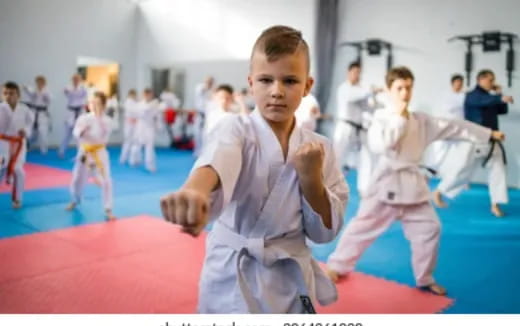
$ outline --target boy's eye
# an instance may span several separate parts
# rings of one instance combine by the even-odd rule
[[[287,79],[286,79],[283,81],[287,84],[294,85],[292,84],[297,84],[299,81],[295,79],[291,78]]]
[[[258,79],[259,82],[264,83],[268,83],[272,82],[272,79],[268,78],[262,78]]]

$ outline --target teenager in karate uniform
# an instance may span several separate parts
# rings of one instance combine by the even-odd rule
[[[439,295],[446,295],[446,290],[435,282],[433,275],[437,257],[440,234],[440,222],[431,203],[429,190],[425,176],[421,173],[420,166],[425,148],[434,141],[445,139],[457,139],[486,144],[491,139],[503,139],[504,134],[466,121],[437,118],[421,112],[408,112],[408,106],[411,99],[414,79],[412,72],[407,67],[397,67],[390,70],[386,77],[386,82],[392,101],[391,106],[376,112],[368,132],[368,147],[380,156],[369,186],[367,196],[361,199],[360,207],[356,215],[347,226],[335,250],[328,259],[329,276],[334,280],[346,275],[354,269],[356,263],[367,247],[395,221],[400,220],[406,237],[410,242],[412,254],[412,266],[417,286],[421,289]]]
[[[13,82],[6,82],[3,86],[2,92],[3,102],[0,103],[0,182],[4,180],[12,185],[12,207],[18,210],[22,205],[22,197],[24,189],[25,173],[23,167],[26,159],[27,143],[26,138],[30,137],[33,126],[34,119],[34,115],[28,107],[19,101],[20,97],[20,90],[18,85]]]
[[[337,295],[334,285],[322,271],[305,243],[306,236],[315,242],[322,243],[333,240],[341,227],[348,194],[348,189],[330,144],[326,138],[295,125],[294,113],[302,98],[310,91],[313,81],[309,74],[309,48],[297,30],[283,26],[274,26],[264,31],[255,44],[252,53],[249,81],[257,107],[251,114],[226,116],[211,133],[216,137],[210,137],[185,184],[177,191],[161,198],[161,209],[166,220],[181,225],[184,231],[197,236],[211,218],[216,221],[207,239],[205,260],[200,278],[198,311],[202,313],[295,313],[312,312],[314,303],[327,304],[336,301]]]
[[[504,214],[499,205],[508,203],[508,197],[506,167],[506,155],[501,141],[491,141],[484,144],[460,144],[457,154],[445,176],[434,193],[434,201],[440,207],[447,207],[442,198],[443,195],[449,198],[455,198],[470,181],[471,177],[478,166],[489,168],[488,181],[492,214],[501,218]],[[489,70],[481,70],[477,76],[477,87],[466,94],[464,104],[464,116],[468,120],[494,130],[499,130],[498,115],[508,113],[508,103],[513,103],[513,98],[495,91],[495,77],[493,72]]]
[[[363,195],[367,189],[375,158],[367,148],[366,139],[366,129],[370,119],[371,114],[375,107],[372,101],[380,90],[364,88],[360,84],[361,67],[359,63],[355,62],[349,65],[347,77],[348,80],[340,85],[337,92],[337,120],[333,138],[337,157],[341,163],[346,162],[348,169],[357,166],[358,171],[357,182],[358,191]],[[355,158],[358,157],[357,164]]]
[[[112,220],[116,217],[112,214],[113,202],[113,194],[109,155],[106,146],[113,128],[113,121],[105,112],[107,99],[103,92],[96,92],[93,97],[92,102],[92,111],[79,117],[74,127],[73,134],[77,139],[79,144],[74,166],[73,171],[73,177],[70,189],[72,199],[71,203],[67,206],[67,210],[73,210],[80,203],[83,190],[88,180],[89,174],[93,173],[102,190],[103,206],[105,215],[108,220]]]
[[[50,120],[49,109],[51,97],[46,87],[46,79],[42,76],[37,76],[35,79],[35,84],[36,86],[34,90],[27,86],[22,87],[29,99],[30,107],[34,113],[35,118],[33,128],[32,135],[30,142],[32,143],[37,141],[42,154],[46,154],[48,149],[48,137]]]
[[[72,76],[72,86],[65,88],[64,93],[67,99],[67,109],[69,112],[66,119],[65,124],[65,131],[64,135],[59,151],[59,156],[63,157],[67,148],[69,144],[72,139],[72,132],[76,121],[80,115],[84,112],[88,94],[86,88],[81,84],[82,78],[80,75],[76,74]]]

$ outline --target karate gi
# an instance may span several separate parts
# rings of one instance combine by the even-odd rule
[[[212,194],[211,219],[216,221],[207,239],[205,260],[200,279],[198,312],[203,313],[303,313],[306,309],[301,296],[308,296],[312,303],[330,304],[338,298],[335,287],[319,267],[305,243],[306,236],[314,242],[323,243],[334,239],[341,227],[346,203],[348,198],[348,187],[336,161],[333,150],[327,139],[310,131],[295,127],[290,137],[288,153],[286,162],[274,132],[256,109],[249,115],[229,115],[220,122],[213,132],[217,137],[210,137],[194,167],[212,166],[216,171],[222,186]],[[297,174],[291,162],[299,146],[309,141],[319,141],[324,145],[325,153],[323,169],[324,181],[331,208],[332,226],[329,230],[301,193]]]
[[[508,203],[508,197],[505,152],[498,142],[488,142],[483,144],[461,143],[457,149],[457,155],[450,159],[449,163],[450,169],[448,169],[438,188],[441,193],[449,198],[454,198],[464,189],[465,185],[469,183],[471,178],[478,166],[489,168],[488,178],[488,182],[491,204],[504,204]],[[474,90],[468,93],[465,98],[464,107],[465,118],[468,120],[489,128],[493,130],[499,130],[498,121],[498,115],[508,113],[508,104],[501,102],[501,95],[494,95],[477,86]]]
[[[413,273],[418,286],[427,286],[435,283],[432,274],[436,263],[440,232],[440,223],[435,211],[430,202],[430,193],[425,177],[420,170],[420,165],[425,148],[433,141],[445,139],[458,139],[482,143],[489,141],[492,130],[464,121],[450,120],[432,117],[424,113],[417,112],[411,113],[408,120],[395,113],[390,107],[376,112],[368,133],[368,144],[370,149],[381,155],[374,171],[366,197],[362,199],[359,210],[344,231],[336,248],[329,258],[328,263],[329,268],[341,274],[346,274],[354,269],[356,262],[369,245],[395,221],[400,220],[406,237],[411,243]]]
[[[205,119],[206,111],[211,102],[212,97],[213,93],[213,89],[207,89],[205,84],[201,83],[196,86],[195,93],[194,103],[197,114],[195,118],[194,137],[194,153],[197,157],[202,148],[203,144],[204,133],[205,125]]]
[[[11,108],[8,103],[0,103],[0,181],[3,181],[3,177],[12,184],[12,202],[21,202],[24,189],[25,173],[23,168],[26,158],[27,144],[25,138],[19,136],[19,131],[24,129],[26,137],[30,137],[34,121],[34,114],[27,106],[19,102],[16,106],[14,112]]]
[[[138,114],[138,101],[131,98],[126,98],[124,105],[124,117],[123,136],[124,138],[120,158],[120,163],[126,163],[130,155],[132,147],[136,144],[136,129]]]
[[[320,108],[319,104],[314,95],[308,94],[306,97],[302,98],[300,105],[295,113],[296,121],[297,125],[301,128],[304,128],[312,131],[316,131],[317,127],[317,121],[320,116]]]
[[[156,170],[155,145],[155,135],[156,129],[159,129],[161,120],[159,105],[158,100],[153,100],[148,102],[143,100],[139,103],[139,107],[137,110],[136,138],[137,140],[133,147],[131,155],[131,160],[130,164],[134,165],[141,161],[141,148],[144,147],[145,157],[145,166],[147,170],[152,171]]]
[[[110,168],[110,162],[108,153],[106,146],[113,128],[113,121],[108,115],[96,116],[91,112],[79,117],[75,125],[73,132],[74,137],[77,138],[79,144],[74,166],[73,171],[73,179],[70,188],[72,200],[76,204],[80,203],[83,189],[87,182],[90,172],[94,171],[101,183],[104,210],[113,208],[112,183]]]
[[[369,90],[358,85],[352,85],[348,82],[345,82],[339,86],[337,93],[337,120],[334,136],[334,145],[337,157],[340,163],[346,162],[349,167],[357,166],[358,171],[357,182],[358,191],[362,194],[366,192],[375,161],[375,158],[367,148],[366,139],[366,129],[370,123],[371,115],[374,107],[370,105],[370,100],[374,98],[374,93]],[[359,155],[357,165],[355,159]]]
[[[29,99],[30,107],[34,113],[34,120],[32,136],[30,142],[32,143],[37,141],[41,152],[43,154],[47,153],[48,147],[48,137],[50,125],[49,107],[50,105],[50,94],[45,88],[41,90],[33,90],[27,87],[22,87]]]
[[[72,138],[72,132],[76,121],[80,115],[84,112],[84,108],[87,103],[87,91],[85,87],[81,85],[76,86],[78,87],[70,87],[65,89],[64,93],[67,99],[67,108],[69,112],[68,116],[65,122],[65,131],[63,140],[59,150],[59,155],[64,155],[65,152]]]

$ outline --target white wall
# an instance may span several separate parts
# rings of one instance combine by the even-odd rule
[[[63,128],[63,115],[66,103],[62,91],[65,85],[70,83],[71,74],[75,72],[78,56],[101,58],[121,63],[121,91],[126,93],[127,89],[135,85],[136,75],[136,36],[137,6],[128,0],[47,0],[43,1],[25,0],[0,0],[0,81],[13,80],[21,84],[32,84],[36,74],[46,75],[53,98],[53,102],[50,110],[53,117],[53,130],[50,141],[56,145],[61,139]]]
[[[314,42],[315,0],[261,0],[256,1],[232,0],[154,0],[140,3],[140,24],[138,36],[138,87],[142,88],[150,85],[150,66],[172,66],[180,62],[201,62],[201,69],[205,69],[213,62],[225,61],[230,62],[236,60],[240,71],[244,70],[242,64],[248,60],[254,42],[263,29],[275,24],[282,24],[291,26],[301,30],[312,50]],[[190,78],[190,83],[186,82],[187,92],[187,106],[192,106],[192,99],[189,95],[194,86]],[[206,72],[201,70],[196,76],[206,76]],[[229,82],[218,77],[217,83]],[[237,73],[230,70],[231,76]],[[247,81],[244,75],[244,86]],[[221,67],[215,70],[222,71]]]
[[[394,52],[394,65],[406,65],[412,69],[416,78],[413,105],[417,109],[432,112],[437,104],[440,96],[448,89],[450,76],[454,73],[464,73],[464,60],[465,44],[461,42],[448,43],[447,39],[455,35],[464,34],[477,34],[487,30],[499,30],[503,32],[520,33],[520,22],[518,15],[520,4],[519,0],[460,0],[456,1],[446,0],[346,0],[341,3],[339,35],[339,41],[353,41],[371,38],[380,38],[392,42],[396,48]],[[515,96],[520,104],[520,43],[516,44],[517,71],[514,75],[512,88],[508,89],[505,68],[505,51],[498,53],[483,53],[480,47],[474,46],[474,71],[471,82],[474,88],[474,77],[477,71],[483,68],[490,68],[494,70],[498,81],[504,88],[504,92]],[[520,187],[520,147],[518,143],[520,136],[520,108],[518,103],[510,106],[510,114],[500,118],[501,129],[505,131],[508,139],[506,146],[510,163],[508,167],[508,179],[511,186]],[[385,56],[377,57],[369,57],[365,54],[363,81],[368,85],[373,84],[382,85],[385,68]],[[338,51],[337,67],[334,78],[336,87],[343,80],[347,64],[356,58],[355,50],[348,48],[343,48]],[[330,103],[329,110],[335,105],[335,92],[333,92]],[[475,179],[482,181],[485,175],[481,173]]]

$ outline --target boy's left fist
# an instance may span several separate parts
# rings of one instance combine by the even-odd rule
[[[296,171],[300,178],[305,178],[320,177],[321,175],[324,158],[324,151],[323,144],[319,142],[309,142],[303,144],[297,149],[293,159],[293,163]]]

